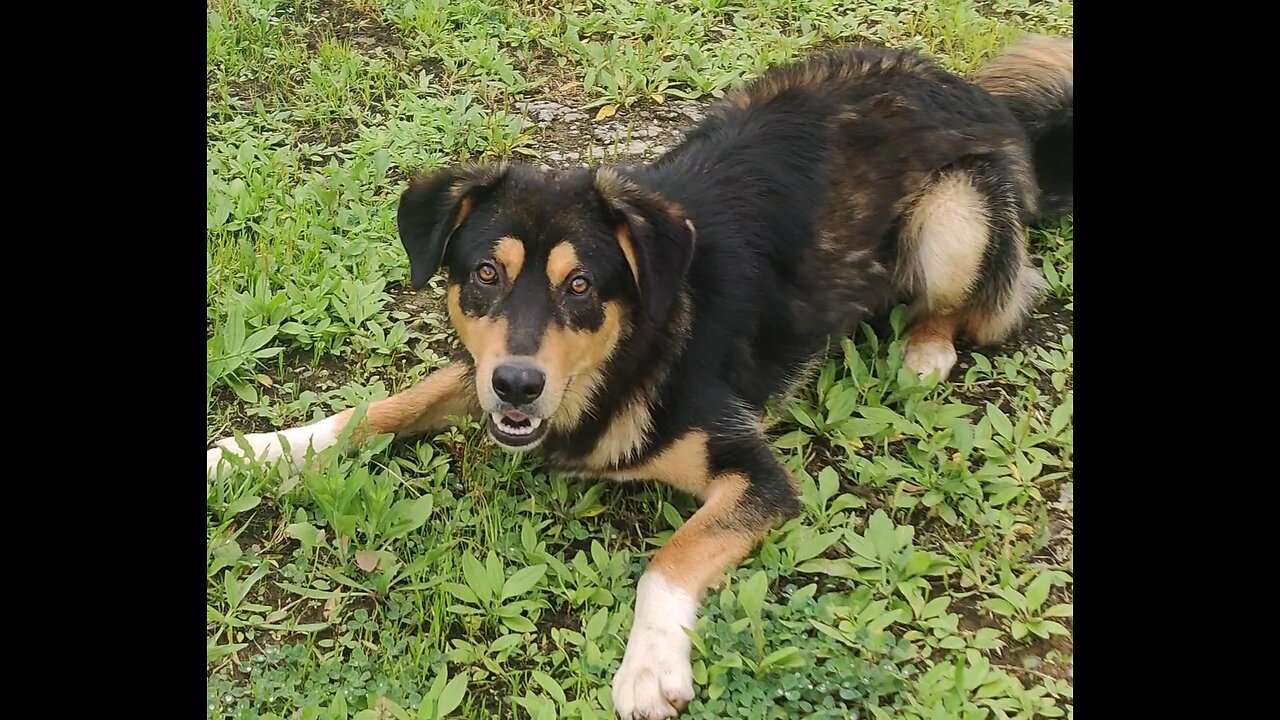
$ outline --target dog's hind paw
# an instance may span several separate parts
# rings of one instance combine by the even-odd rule
[[[923,379],[929,376],[932,372],[937,371],[939,381],[946,380],[959,357],[951,340],[932,335],[925,335],[918,337],[909,337],[904,350],[904,365]]]

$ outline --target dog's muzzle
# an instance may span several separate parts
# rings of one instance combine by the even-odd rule
[[[501,405],[496,411],[490,412],[487,423],[490,434],[501,445],[510,449],[525,448],[537,443],[545,434],[547,426],[537,411],[537,404],[546,386],[546,376],[532,358],[509,358],[494,369],[491,379],[492,387]]]

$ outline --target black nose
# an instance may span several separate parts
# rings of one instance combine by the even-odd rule
[[[545,384],[545,376],[540,370],[526,365],[508,364],[499,366],[494,370],[492,381],[493,387],[499,398],[513,405],[524,405],[534,401],[541,395]]]

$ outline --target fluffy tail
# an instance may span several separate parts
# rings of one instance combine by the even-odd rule
[[[977,70],[972,79],[978,85],[1004,101],[1025,129],[1032,143],[1032,159],[1040,192],[1036,219],[1050,219],[1071,213],[1073,206],[1073,39],[1064,37],[1028,36],[1012,44],[999,55]]]

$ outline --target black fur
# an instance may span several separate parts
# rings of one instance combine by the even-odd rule
[[[546,254],[557,242],[570,241],[595,283],[598,307],[614,301],[627,309],[619,345],[607,362],[586,414],[573,428],[550,431],[543,446],[552,462],[565,469],[623,471],[646,460],[692,429],[707,433],[711,471],[744,473],[752,482],[742,510],[749,517],[790,516],[800,507],[784,472],[752,425],[767,399],[785,390],[830,341],[912,295],[894,273],[908,258],[899,239],[911,208],[945,172],[966,172],[984,201],[992,232],[970,302],[974,312],[997,313],[1014,298],[1021,265],[1022,224],[1039,202],[1041,216],[1071,208],[1071,89],[1018,102],[953,75],[912,51],[853,47],[773,71],[717,105],[683,143],[654,164],[598,173],[594,170],[544,171],[518,165],[499,170],[446,171],[410,188],[401,202],[399,222],[417,288],[443,259],[453,284],[468,290],[470,274],[498,237],[519,236],[527,248],[523,279],[544,271]],[[510,298],[472,302],[475,314],[501,315],[522,326],[511,352],[532,353],[546,323],[592,332],[600,325],[578,319],[548,296],[544,276],[539,290],[517,284]],[[607,469],[582,465],[615,416],[641,400],[648,404],[652,423],[638,450]],[[619,225],[627,227],[637,255],[639,282],[635,282],[616,237]],[[455,233],[451,228],[463,196],[475,203]]]
[[[409,257],[411,269],[411,284],[414,289],[422,288],[438,268],[446,251],[449,239],[455,231],[454,224],[464,201],[474,202],[490,193],[506,174],[505,166],[452,167],[413,182],[402,195],[398,206],[397,223],[400,237]]]

